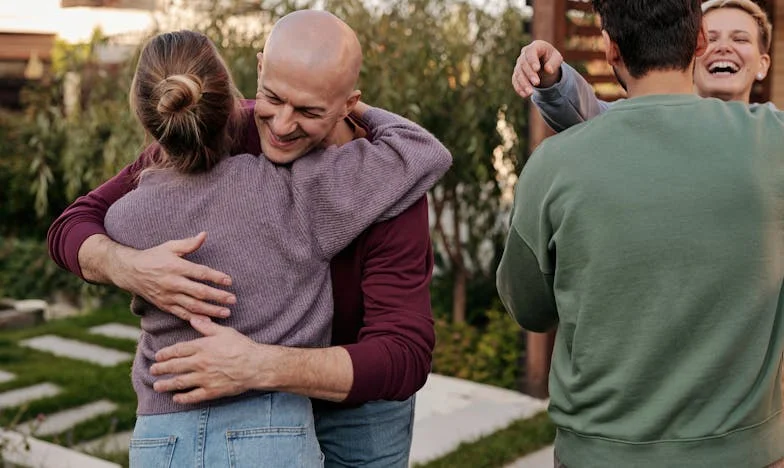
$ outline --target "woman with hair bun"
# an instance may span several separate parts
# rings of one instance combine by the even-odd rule
[[[359,139],[338,147],[319,148],[285,166],[275,165],[262,155],[244,154],[228,157],[239,123],[240,97],[224,61],[205,35],[191,31],[179,31],[154,36],[142,50],[131,89],[130,103],[135,116],[162,150],[152,169],[141,172],[137,187],[111,206],[104,221],[108,234],[116,241],[140,250],[202,231],[210,233],[206,243],[188,259],[228,274],[234,282],[228,289],[238,298],[230,316],[221,321],[257,342],[302,347],[324,347],[330,344],[332,305],[329,260],[372,223],[393,217],[420,199],[450,166],[451,155],[429,132],[398,116],[359,104],[355,113],[369,128],[374,140]],[[283,392],[251,392],[198,404],[177,404],[170,393],[156,393],[150,368],[159,349],[201,336],[188,323],[135,295],[130,308],[141,317],[142,332],[132,370],[132,382],[138,397],[137,420],[130,448],[130,466],[210,466],[316,467],[324,464],[315,433],[311,403],[307,397]]]

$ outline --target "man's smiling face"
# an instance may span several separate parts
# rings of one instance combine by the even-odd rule
[[[278,61],[268,64],[265,57],[264,67],[260,70],[254,113],[263,153],[269,160],[277,164],[286,164],[292,162],[324,142],[346,114],[346,96],[330,88],[331,81],[315,70],[307,70],[294,64]]]

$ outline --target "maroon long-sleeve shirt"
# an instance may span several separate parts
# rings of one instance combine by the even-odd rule
[[[334,303],[332,343],[344,347],[351,357],[354,373],[353,385],[344,403],[354,405],[378,399],[401,400],[410,397],[424,384],[430,369],[432,352],[435,340],[430,302],[429,286],[433,265],[433,254],[429,234],[427,201],[424,197],[404,212],[391,220],[372,225],[331,261]],[[75,201],[52,225],[48,234],[49,255],[60,266],[82,277],[78,261],[78,251],[84,241],[93,234],[106,234],[103,224],[105,214],[111,204],[136,186],[137,174],[147,165],[159,148],[153,144],[137,160],[101,186]],[[234,152],[257,154],[261,152],[252,112],[253,101],[244,101],[245,133]]]

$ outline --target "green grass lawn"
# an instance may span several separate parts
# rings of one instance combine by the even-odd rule
[[[66,446],[71,446],[117,432],[132,430],[135,420],[136,398],[130,379],[130,361],[106,368],[82,361],[59,357],[20,346],[19,341],[42,335],[50,334],[94,344],[134,354],[136,346],[135,341],[110,338],[89,333],[89,327],[113,322],[138,326],[139,319],[131,314],[126,303],[95,311],[89,315],[53,321],[33,328],[0,332],[0,369],[16,374],[16,379],[0,385],[0,393],[49,381],[63,390],[57,396],[34,401],[22,407],[6,409],[0,413],[0,426],[4,427],[34,419],[39,415],[46,415],[103,399],[109,400],[118,405],[118,409],[111,414],[95,418],[61,434],[40,438]],[[428,468],[462,468],[501,467],[524,455],[552,443],[554,436],[554,428],[544,413],[530,419],[517,421],[502,430],[471,443],[464,443],[454,452],[422,466]],[[101,457],[128,466],[127,454],[110,454]]]
[[[425,464],[418,464],[416,468],[497,468],[505,466],[526,455],[552,444],[555,438],[555,427],[550,420],[547,414],[543,412],[529,419],[523,419],[515,421],[505,428],[497,432],[481,438],[476,441],[463,443],[454,451],[442,457]]]
[[[134,341],[110,338],[89,333],[89,327],[111,322],[138,325],[139,319],[131,314],[127,305],[118,305],[99,310],[89,315],[54,321],[31,328],[0,332],[0,369],[16,374],[16,379],[0,385],[0,392],[16,389],[49,381],[62,389],[59,395],[30,402],[22,407],[8,408],[0,413],[0,425],[7,427],[15,422],[23,422],[34,419],[39,415],[46,415],[103,399],[111,401],[118,405],[118,409],[111,414],[95,418],[61,434],[40,438],[66,446],[70,446],[116,432],[132,430],[135,420],[136,397],[131,385],[129,361],[113,367],[103,367],[82,361],[59,357],[20,346],[19,341],[39,335],[51,334],[128,352],[133,354],[137,345]],[[127,456],[117,461],[127,465]]]

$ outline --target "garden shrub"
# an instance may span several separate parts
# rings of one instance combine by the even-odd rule
[[[523,370],[520,365],[523,354],[523,346],[521,328],[502,310],[492,308],[485,312],[486,324],[481,328],[464,323],[452,323],[437,318],[436,325],[437,344],[434,352],[433,371],[437,373],[511,389],[519,389],[519,380]]]
[[[33,239],[24,239],[0,236],[0,297],[19,299],[37,299],[52,300],[57,293],[77,304],[86,304],[86,299],[97,298],[106,301],[118,300],[123,294],[114,288],[103,286],[90,285],[74,275],[60,268],[49,258],[45,241]]]

